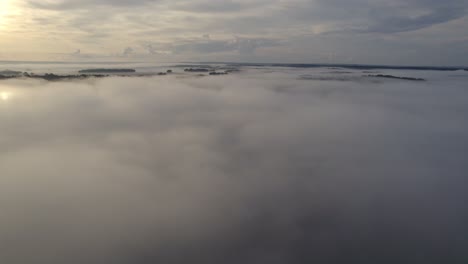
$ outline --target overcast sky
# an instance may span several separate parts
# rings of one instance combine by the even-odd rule
[[[251,0],[24,0],[0,0],[0,60],[95,60],[212,61],[327,63],[412,64],[427,65],[468,65],[468,1],[463,0]]]

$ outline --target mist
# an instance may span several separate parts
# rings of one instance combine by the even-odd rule
[[[183,76],[143,77],[122,77],[54,82],[14,79],[0,82],[0,257],[0,262],[11,264],[38,263],[136,264],[145,263],[245,263],[465,263],[468,259],[467,161],[468,153],[468,92],[464,86],[466,74],[438,73],[426,82],[391,80],[376,81],[356,78],[325,81],[301,78],[303,71],[279,69],[252,69],[236,74],[212,77]]]

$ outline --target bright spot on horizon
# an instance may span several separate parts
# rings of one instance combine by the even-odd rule
[[[0,99],[3,101],[8,101],[11,97],[11,93],[5,92],[0,92]]]
[[[2,25],[4,21],[4,19],[9,13],[11,7],[10,6],[9,0],[4,0],[0,1],[0,25]]]

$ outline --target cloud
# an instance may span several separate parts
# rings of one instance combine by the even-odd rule
[[[443,7],[431,10],[428,14],[420,15],[415,17],[409,16],[387,15],[382,16],[381,14],[377,13],[375,15],[375,23],[370,25],[366,32],[370,32],[391,33],[399,32],[412,31],[432,26],[437,24],[444,23],[460,18],[466,15],[466,10],[462,8],[458,7]]]
[[[28,80],[0,81],[0,92],[10,92],[11,99],[0,102],[0,122],[3,126],[0,138],[0,206],[2,213],[0,220],[0,262],[16,264],[41,261],[53,264],[73,263],[253,263],[422,263],[459,262],[466,259],[466,238],[468,216],[464,209],[467,196],[465,182],[468,127],[464,121],[468,104],[462,73],[458,78],[435,72],[426,83],[387,81],[376,83],[361,81],[332,82],[301,80],[297,77],[310,70],[265,68],[226,76],[200,78],[175,75],[158,78],[111,78],[73,82],[44,82]],[[318,69],[308,74],[334,75],[325,69]]]
[[[143,47],[149,54],[158,54],[158,52],[156,48],[152,46],[154,45],[150,43],[147,44],[144,44]]]
[[[182,1],[176,2],[175,6],[177,9],[192,12],[208,13],[212,13],[237,12],[243,10],[243,6],[240,2],[231,0],[223,0],[215,2],[211,1]]]
[[[122,54],[124,55],[122,56],[129,56],[133,54],[134,53],[134,49],[132,47],[129,47],[125,48]]]
[[[57,0],[59,1],[51,0],[45,1],[29,0],[28,3],[31,7],[42,9],[58,10],[81,9],[85,8],[85,9],[102,6],[121,7],[143,6],[150,3],[154,3],[160,0],[139,0],[135,1],[125,0]]]
[[[105,57],[112,53],[115,59],[121,58],[122,42],[137,49],[143,43],[157,43],[153,48],[143,47],[145,54],[159,55],[173,52],[172,57],[164,58],[173,61],[183,61],[188,59],[207,60],[209,55],[217,54],[216,60],[260,60],[264,62],[281,61],[309,63],[321,63],[318,59],[331,52],[328,47],[339,45],[342,41],[358,44],[353,46],[342,44],[341,50],[352,50],[339,63],[347,62],[352,56],[354,63],[395,64],[428,64],[462,65],[467,64],[466,57],[458,55],[465,51],[450,50],[464,33],[459,31],[467,26],[467,3],[463,0],[438,1],[432,0],[416,0],[412,1],[394,0],[389,1],[379,0],[313,0],[268,1],[226,0],[219,1],[195,0],[158,0],[120,1],[100,0],[56,0],[42,1],[30,0],[20,4],[16,2],[14,10],[21,10],[21,13],[7,15],[3,23],[8,21],[8,31],[0,32],[0,44],[5,53],[13,57],[32,51],[41,52],[48,58],[51,53],[68,53],[70,48],[78,45],[87,52]],[[249,57],[249,54],[255,54],[262,48],[262,57]],[[238,43],[229,43],[233,35],[241,39]],[[197,39],[208,33],[211,38],[205,41]],[[265,43],[266,39],[282,44]],[[400,56],[401,52],[414,54]],[[134,55],[132,59],[142,59]],[[442,49],[444,56],[439,55]]]
[[[273,47],[283,45],[279,40],[271,39],[256,39],[235,37],[234,39],[224,40],[212,40],[208,34],[208,38],[204,37],[201,39],[194,40],[190,40],[172,45],[172,49],[174,53],[184,53],[188,52],[199,53],[215,53],[230,52],[235,51],[242,55],[247,55],[254,54],[257,49],[262,48]]]
[[[324,1],[326,0],[308,1],[296,0],[285,6],[282,12],[286,13],[288,18],[294,21],[305,22],[311,22],[329,25],[331,32],[342,32],[351,29],[358,29],[363,32],[386,33],[395,33],[400,32],[413,31],[444,23],[466,16],[468,10],[468,6],[464,1],[454,0],[443,2],[439,2],[430,0],[406,1],[392,0],[394,1],[378,1],[356,0],[347,1],[341,0]]]

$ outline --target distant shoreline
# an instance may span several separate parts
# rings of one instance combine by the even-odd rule
[[[420,70],[443,71],[457,71],[461,70],[468,71],[468,67],[458,66],[402,66],[380,65],[352,64],[295,64],[273,63],[230,63],[229,65],[243,66],[262,67],[278,67],[301,68],[325,68],[323,67],[334,68],[352,69],[363,70],[373,70],[377,69],[398,70]]]
[[[134,64],[170,64],[174,65],[181,64],[196,65],[219,64],[235,66],[258,67],[279,67],[302,68],[314,68],[333,67],[351,69],[369,70],[376,69],[410,70],[419,70],[442,71],[457,71],[461,70],[468,71],[468,66],[413,66],[391,65],[363,64],[330,63],[264,63],[242,62],[159,62],[131,61],[88,61],[90,62],[82,61],[0,61],[0,65],[5,64],[11,65],[14,64],[59,64],[68,65],[66,64],[90,65],[94,64],[99,65],[111,65]]]
[[[107,68],[96,68],[94,69],[87,69],[79,70],[79,73],[135,73],[136,71],[135,69],[131,69],[117,68],[113,69]]]
[[[81,80],[91,78],[118,77],[145,77],[160,76],[176,74],[183,74],[181,73],[174,73],[172,69],[169,69],[163,72],[147,73],[139,73],[134,69],[116,68],[112,69],[108,68],[97,68],[93,69],[78,70],[78,74],[59,74],[53,73],[37,74],[30,72],[25,72],[9,70],[0,71],[0,80],[17,79],[40,79],[48,81],[75,80]],[[214,69],[188,68],[182,73],[197,73],[196,76],[211,76],[226,75],[233,72],[239,71],[235,69],[227,69],[223,71],[218,71]],[[199,74],[203,72],[207,74]]]

